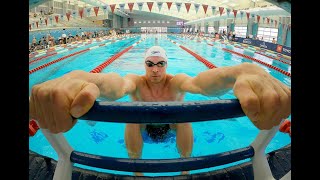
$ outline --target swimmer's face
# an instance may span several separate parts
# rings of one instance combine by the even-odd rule
[[[148,80],[149,80],[153,83],[159,83],[165,78],[166,74],[166,70],[167,66],[166,62],[167,62],[164,58],[156,56],[151,56],[153,57],[148,57],[145,61],[146,76]],[[158,65],[153,65],[152,67],[148,67],[146,63],[146,62],[148,63],[148,61],[153,62],[148,64],[156,64],[158,63]],[[166,64],[163,66],[161,66],[161,64]],[[165,63],[162,62],[165,61]]]

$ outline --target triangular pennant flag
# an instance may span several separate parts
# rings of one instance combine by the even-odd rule
[[[137,5],[138,3],[138,7],[141,12],[143,6],[143,2],[138,2]]]
[[[91,10],[90,6],[89,8],[86,9],[86,15],[87,17],[90,16]]]
[[[49,18],[51,25],[53,24],[53,19],[51,15]]]
[[[211,6],[212,11],[212,15],[214,15],[216,10],[216,7],[215,6]]]
[[[231,10],[232,9],[227,8],[226,7],[227,14],[228,18]]]
[[[181,4],[183,3],[176,3],[178,2],[175,3],[177,8],[178,12],[180,12]]]
[[[76,11],[74,11],[72,12],[73,18],[76,18]]]
[[[83,12],[83,8],[79,8],[79,14],[82,20]]]
[[[69,21],[71,13],[69,12],[66,13],[66,14],[68,21]]]
[[[275,20],[275,28],[277,25],[277,20]]]
[[[243,16],[244,12],[242,11],[240,11],[240,16],[242,20]]]
[[[224,8],[223,7],[219,7],[220,17],[222,15]]]
[[[157,5],[160,12],[162,7],[163,2],[157,2]]]
[[[57,14],[55,17],[56,23],[58,23],[58,20],[59,16]]]
[[[134,5],[134,4],[135,3],[128,3],[128,6],[131,13]]]
[[[279,17],[279,25],[280,23],[282,19],[283,18]]]
[[[61,20],[64,20],[63,17],[64,19],[64,15],[62,13],[60,16]]]
[[[197,14],[200,4],[194,4],[195,10]]]
[[[267,22],[269,25],[269,20],[271,19],[267,18]]]
[[[151,12],[153,4],[153,2],[147,2],[148,7],[150,12]]]
[[[253,14],[251,14],[251,17],[254,18],[256,16]]]
[[[191,4],[192,3],[185,3],[185,6],[188,14]]]
[[[46,17],[45,21],[46,27],[47,25],[47,19]]]
[[[282,24],[282,28],[284,29],[285,25],[286,24]]]
[[[205,14],[206,14],[208,6],[209,5],[202,4]]]
[[[273,23],[273,19],[271,19],[271,25]]]
[[[262,19],[264,24],[265,18],[264,16]]]
[[[258,14],[257,16],[257,22],[259,23],[260,20],[260,16]]]
[[[35,24],[34,26],[34,21],[32,24],[32,28],[34,28]]]
[[[31,30],[31,24],[29,24],[29,30]]]
[[[170,10],[172,3],[173,2],[166,2],[169,10]]]
[[[36,21],[36,25],[38,29],[38,21]]]
[[[237,10],[233,10],[234,16],[235,19],[237,15]]]
[[[113,14],[115,9],[116,4],[111,4],[110,7]]]
[[[99,9],[99,7],[93,7],[96,17],[97,16]]]
[[[250,14],[249,12],[246,12],[247,18],[247,20],[249,20]]]
[[[119,4],[120,10],[123,11],[124,11],[125,3],[121,3],[123,4]]]
[[[102,5],[102,9],[105,15],[107,13],[108,5],[104,5],[103,7]]]

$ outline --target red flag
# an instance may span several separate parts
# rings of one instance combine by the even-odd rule
[[[112,11],[113,14],[114,12],[114,11],[116,4],[112,4],[111,6],[110,4],[110,7]]]
[[[31,31],[31,24],[29,24],[29,28]]]
[[[259,24],[260,17],[261,16],[257,15],[257,21]]]
[[[80,8],[79,10],[79,14],[82,20],[83,12],[83,8]]]
[[[172,3],[173,2],[166,2],[169,10],[170,10]]]
[[[277,25],[277,20],[275,20],[275,28]]]
[[[38,27],[38,20],[36,23],[37,29]]]
[[[99,9],[99,7],[94,7],[94,11],[96,15],[97,16]]]
[[[150,12],[151,12],[153,4],[153,2],[147,2],[148,7]]]
[[[56,23],[58,23],[58,20],[59,16],[57,16],[59,15],[55,16]]]
[[[128,3],[128,4],[130,11],[131,13],[133,8],[134,3]]]
[[[68,21],[69,21],[71,13],[69,12],[66,13],[66,14]]]
[[[221,16],[224,9],[223,7],[219,7],[220,16]]]
[[[185,3],[185,6],[188,14],[191,4],[192,3]]]
[[[208,6],[209,5],[202,4],[205,14],[206,14]]]
[[[247,21],[249,19],[250,15],[250,13],[248,12],[246,12],[247,17]]]
[[[267,22],[269,25],[269,20],[271,19],[267,18]]]
[[[233,10],[234,16],[235,19],[237,15],[237,10]]]
[[[47,25],[47,19],[46,17],[45,21],[46,27]]]

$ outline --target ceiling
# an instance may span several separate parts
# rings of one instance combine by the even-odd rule
[[[119,4],[125,4],[124,9],[125,13],[132,17],[141,17],[146,18],[170,20],[171,19],[180,19],[186,21],[193,21],[199,19],[206,18],[214,16],[219,16],[219,6],[224,8],[224,13],[226,12],[226,8],[230,8],[232,14],[232,10],[245,11],[249,11],[253,9],[265,8],[269,8],[280,7],[287,11],[289,16],[291,15],[291,0],[183,0],[159,0],[155,1],[149,0],[86,0],[53,0],[60,2],[65,2],[72,5],[76,4],[80,7],[90,7],[108,5],[110,11],[110,4],[116,4],[116,8],[115,13],[119,15],[123,12],[118,8],[120,8]],[[35,6],[47,1],[49,0],[29,0],[29,10],[33,6]],[[129,10],[128,3],[134,3],[133,10],[131,13]],[[153,2],[151,13],[148,7],[147,2]],[[188,12],[187,12],[185,3],[191,3],[190,8]],[[169,10],[166,2],[172,2],[171,8]],[[163,2],[160,12],[157,3]],[[180,11],[178,11],[176,3],[181,3]],[[208,5],[206,14],[202,5]],[[141,11],[138,6],[138,2],[143,4]],[[212,11],[211,6],[217,7],[214,13]],[[198,11],[196,13],[195,4],[199,5]],[[277,15],[279,14],[264,14],[266,16]],[[102,10],[99,10],[99,14],[103,14]],[[268,11],[271,13],[276,13],[273,11]],[[282,14],[278,16],[283,16]]]

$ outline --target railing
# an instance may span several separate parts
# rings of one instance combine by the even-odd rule
[[[58,154],[58,162],[53,179],[56,180],[71,180],[73,163],[77,163],[94,167],[123,171],[136,172],[173,172],[200,169],[222,165],[249,158],[252,158],[254,178],[260,180],[269,180],[274,179],[265,154],[265,149],[280,127],[276,126],[269,130],[261,130],[255,140],[247,147],[212,155],[198,157],[169,159],[134,159],[116,158],[104,156],[99,156],[76,151],[69,145],[62,133],[54,134],[50,133],[47,129],[42,129],[42,132]],[[107,122],[130,123],[171,123],[194,122],[225,119],[235,117],[245,116],[237,99],[230,100],[207,101],[187,102],[95,102],[92,108],[83,116],[78,119]],[[291,178],[291,171],[281,178],[283,180]]]

